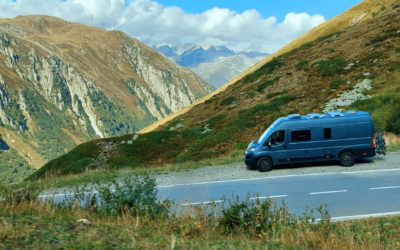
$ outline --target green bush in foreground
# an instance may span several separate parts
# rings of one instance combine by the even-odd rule
[[[333,223],[325,206],[305,211],[300,217],[291,214],[286,203],[278,204],[273,200],[259,198],[257,194],[249,195],[242,201],[232,194],[232,199],[222,198],[222,204],[211,202],[206,205],[171,206],[155,199],[157,191],[154,187],[154,181],[147,179],[140,180],[134,177],[127,181],[127,188],[117,184],[117,192],[112,193],[105,187],[100,189],[100,195],[106,201],[101,204],[104,209],[91,198],[80,205],[86,190],[76,188],[75,199],[69,199],[62,205],[56,205],[51,202],[43,203],[34,199],[28,200],[9,199],[18,191],[9,190],[8,194],[1,192],[5,200],[0,200],[1,233],[0,242],[1,249],[270,249],[274,250],[283,249],[398,249],[400,244],[400,232],[398,228],[400,217],[391,217],[339,222]],[[32,196],[33,191],[27,188],[21,191],[21,196]],[[318,212],[321,220],[315,221],[314,211]],[[81,219],[88,219],[88,223],[77,223]],[[131,188],[137,189],[136,194]]]

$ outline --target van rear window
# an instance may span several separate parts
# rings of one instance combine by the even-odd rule
[[[291,131],[291,133],[292,141],[295,142],[302,141],[306,141],[311,140],[311,130],[301,130],[299,131]]]
[[[331,128],[325,128],[324,131],[324,139],[331,139],[332,138],[331,135]]]

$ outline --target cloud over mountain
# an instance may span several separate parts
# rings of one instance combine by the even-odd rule
[[[270,46],[282,46],[302,34],[324,22],[325,18],[321,15],[310,15],[306,13],[288,13],[282,23],[278,23],[277,18],[273,16],[265,18],[256,10],[247,10],[241,13],[225,8],[216,7],[199,14],[186,13],[181,8],[174,6],[165,6],[155,1],[143,0],[126,1],[122,0],[68,0],[64,1],[56,0],[18,0],[14,2],[10,0],[0,0],[0,17],[14,17],[18,15],[41,14],[55,16],[71,21],[75,21],[91,25],[91,15],[93,15],[93,26],[101,27],[103,22],[105,29],[118,29],[146,43],[157,42],[177,43],[186,42],[202,44],[211,43],[218,45],[236,46],[237,44],[255,41],[262,43],[270,52]]]

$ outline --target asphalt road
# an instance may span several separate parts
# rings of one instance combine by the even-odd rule
[[[259,178],[230,180],[185,184],[165,186],[158,186],[159,194],[163,199],[168,198],[181,204],[183,208],[189,204],[195,205],[208,204],[212,201],[219,203],[224,195],[231,200],[233,194],[239,196],[240,200],[244,200],[248,192],[255,198],[257,192],[261,199],[274,198],[279,206],[282,200],[287,202],[291,213],[298,215],[303,214],[307,208],[317,208],[321,204],[325,204],[333,221],[400,214],[400,168],[375,170],[336,172],[330,173],[308,174],[265,177]],[[65,199],[65,194],[59,194],[54,197],[56,203]],[[50,199],[53,195],[41,195],[39,199]],[[319,219],[319,213],[314,213],[315,218]]]
[[[248,190],[252,194],[257,191],[260,197],[267,197],[274,198],[279,205],[282,199],[287,202],[291,213],[298,215],[304,213],[307,207],[312,208],[319,207],[320,204],[326,204],[330,215],[335,220],[353,219],[373,216],[378,216],[400,214],[400,169],[391,169],[387,170],[375,170],[333,173],[311,174],[268,177],[251,179],[219,181],[215,182],[165,186],[158,187],[160,195],[164,198],[167,197],[181,203],[185,206],[189,203],[196,205],[203,203],[206,204],[212,201],[220,201],[223,194],[228,198],[232,198],[232,193],[239,196],[242,200],[246,197]],[[317,218],[320,216],[315,214]]]

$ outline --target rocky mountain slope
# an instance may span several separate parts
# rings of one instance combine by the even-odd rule
[[[214,88],[202,80],[188,68],[183,68],[136,40],[119,31],[108,31],[62,20],[57,18],[46,16],[20,16],[14,19],[0,19],[0,147],[0,180],[15,181],[54,158],[67,152],[78,144],[95,138],[112,137],[134,132],[160,119],[189,105],[203,96],[212,92]]]
[[[157,122],[149,127],[153,131],[138,135],[129,134],[121,137],[94,141],[86,143],[67,154],[50,162],[33,175],[29,179],[41,178],[50,172],[62,171],[61,174],[76,173],[93,169],[106,169],[127,166],[137,166],[201,160],[207,158],[228,156],[235,150],[243,150],[249,142],[255,140],[277,118],[294,113],[322,113],[332,110],[363,110],[371,113],[377,128],[385,128],[389,132],[400,135],[400,47],[400,4],[396,1],[378,5],[383,12],[356,24],[352,23],[340,30],[331,22],[329,32],[311,40],[306,37],[301,38],[307,42],[284,53],[277,54],[261,65],[256,66],[252,71],[235,82],[213,93],[210,98],[194,104],[185,109],[168,117],[162,122]],[[87,163],[77,167],[76,162],[87,158]],[[370,1],[363,1],[361,6],[369,7]],[[359,4],[354,9],[360,10]],[[341,16],[335,19],[343,20]],[[311,37],[315,34],[312,30]]]
[[[215,46],[211,44],[206,44],[201,46],[194,44],[165,45],[153,46],[151,47],[173,60],[181,66],[190,67],[195,72],[204,80],[215,87],[219,88],[249,68],[269,55],[262,46],[263,45],[253,42],[250,46],[242,51],[238,52],[231,50],[224,46]]]
[[[196,74],[200,76],[203,80],[211,84],[217,88],[221,87],[225,84],[229,82],[229,80],[234,78],[239,75],[250,67],[261,61],[265,57],[256,57],[252,58],[242,54],[225,57],[220,57],[214,62],[203,63],[192,69]]]

